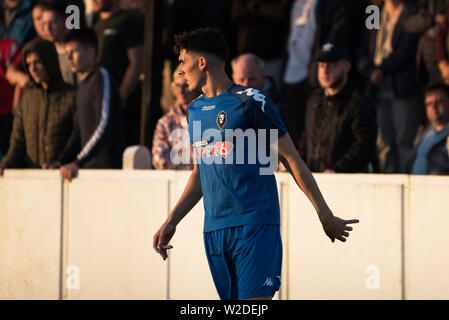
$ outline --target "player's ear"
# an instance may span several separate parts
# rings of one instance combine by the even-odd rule
[[[201,71],[202,71],[207,67],[208,63],[208,61],[206,57],[202,56],[200,56],[198,60],[198,65]]]

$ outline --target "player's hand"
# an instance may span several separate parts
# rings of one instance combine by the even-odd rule
[[[66,179],[70,182],[77,175],[78,171],[78,166],[74,163],[70,163],[65,165],[60,168],[60,175],[62,179]]]
[[[349,236],[349,232],[354,229],[346,224],[358,223],[360,221],[356,219],[348,220],[344,220],[339,218],[335,216],[329,216],[331,217],[322,221],[323,228],[326,234],[331,240],[333,243],[337,239],[345,243],[347,237]]]
[[[173,248],[173,246],[169,245],[168,244],[171,239],[176,231],[176,227],[172,224],[169,222],[165,222],[161,227],[156,233],[153,238],[153,247],[156,252],[161,255],[161,256],[165,261],[168,257],[167,250]]]

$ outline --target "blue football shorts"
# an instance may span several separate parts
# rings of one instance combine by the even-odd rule
[[[215,286],[219,295],[222,300],[240,300],[254,297],[273,296],[279,289],[281,282],[282,252],[282,244],[279,225],[268,225],[254,224],[226,228],[204,233],[205,250]]]

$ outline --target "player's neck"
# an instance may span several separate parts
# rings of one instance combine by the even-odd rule
[[[202,88],[202,92],[209,98],[217,96],[223,93],[229,89],[233,84],[233,82],[229,79],[224,71],[223,72],[215,73],[210,73],[207,78],[206,82]]]

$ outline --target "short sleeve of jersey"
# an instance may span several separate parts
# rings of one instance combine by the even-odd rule
[[[280,116],[276,107],[272,101],[265,97],[265,99],[258,101],[254,99],[250,99],[245,102],[243,106],[243,112],[246,119],[251,127],[256,130],[259,129],[263,129],[268,130],[273,129],[277,129],[278,133],[277,137],[279,138],[287,133],[287,129]]]

